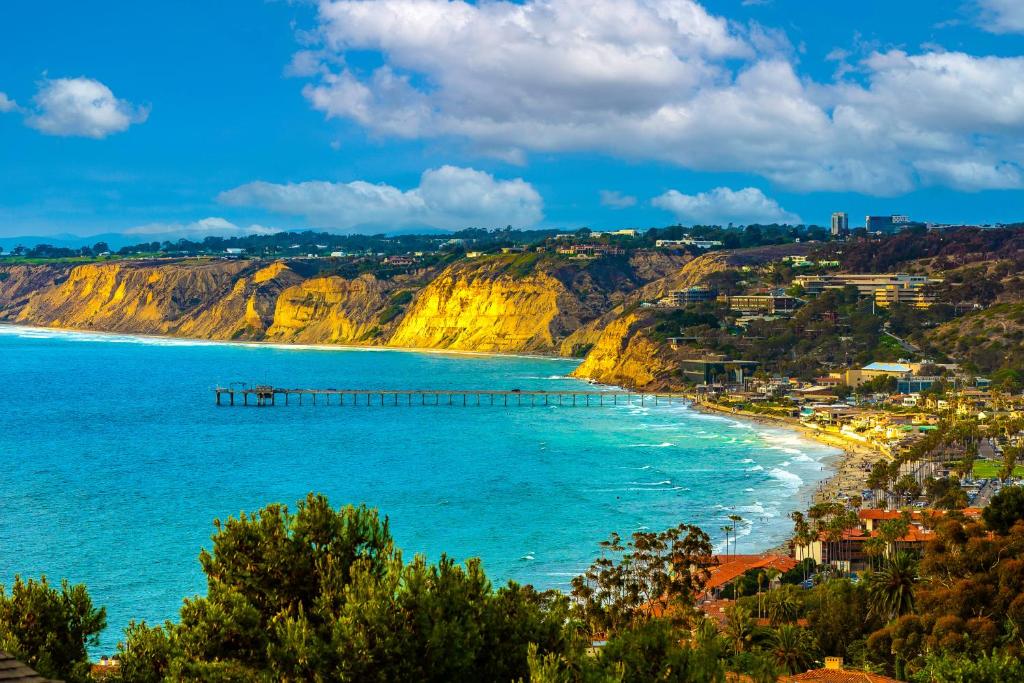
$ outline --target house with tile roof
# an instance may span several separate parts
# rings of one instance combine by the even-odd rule
[[[781,676],[777,683],[901,683],[896,679],[882,675],[858,670],[845,668],[841,657],[825,657],[825,667],[798,674]]]
[[[59,681],[43,677],[26,665],[5,652],[0,651],[0,683],[62,683]]]

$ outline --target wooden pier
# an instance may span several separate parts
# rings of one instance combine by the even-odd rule
[[[214,389],[217,406],[242,406],[263,407],[296,404],[378,407],[393,406],[457,406],[462,407],[479,406],[522,407],[534,406],[597,407],[625,405],[654,406],[680,404],[689,398],[681,393],[648,393],[612,390],[608,391],[584,390],[551,391],[535,390],[454,390],[338,389],[286,388],[267,385],[238,387],[218,387]]]

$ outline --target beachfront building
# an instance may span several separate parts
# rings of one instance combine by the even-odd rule
[[[710,385],[730,382],[741,385],[753,374],[759,364],[757,361],[734,360],[727,359],[723,356],[706,356],[699,358],[681,359],[680,363],[683,375],[686,380],[698,384]]]
[[[794,546],[794,554],[798,557],[811,557],[816,563],[832,565],[850,573],[867,570],[880,549],[887,553],[906,551],[913,553],[922,553],[925,544],[935,538],[934,524],[946,514],[945,510],[929,509],[909,511],[898,511],[869,508],[858,510],[859,526],[838,532],[834,531],[823,531],[807,546],[798,548]],[[870,544],[873,539],[884,539],[883,525],[906,518],[908,525],[906,535],[887,540],[887,547],[881,548],[878,542]],[[980,508],[966,508],[961,511],[968,519],[978,519],[982,512]]]

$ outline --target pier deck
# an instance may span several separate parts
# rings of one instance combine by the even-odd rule
[[[305,403],[344,406],[508,406],[536,406],[597,407],[623,405],[664,405],[679,404],[688,398],[681,393],[582,390],[572,391],[468,389],[464,390],[442,389],[434,390],[378,389],[288,388],[265,385],[251,387],[218,387],[214,389],[217,406],[246,406],[265,407],[276,406],[281,398],[284,406],[296,401],[299,406]]]

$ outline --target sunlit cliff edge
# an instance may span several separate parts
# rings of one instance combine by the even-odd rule
[[[687,280],[695,267],[684,257],[648,252],[625,258],[576,263],[531,254],[491,256],[459,260],[445,267],[408,272],[382,279],[369,273],[350,278],[323,272],[308,273],[308,264],[240,260],[112,261],[71,266],[62,264],[0,266],[0,320],[11,323],[67,329],[162,335],[203,339],[402,347],[505,353],[531,353],[586,357],[575,375],[604,382],[650,387],[667,368],[658,369],[656,344],[637,334],[637,316],[624,313],[633,302]]]

